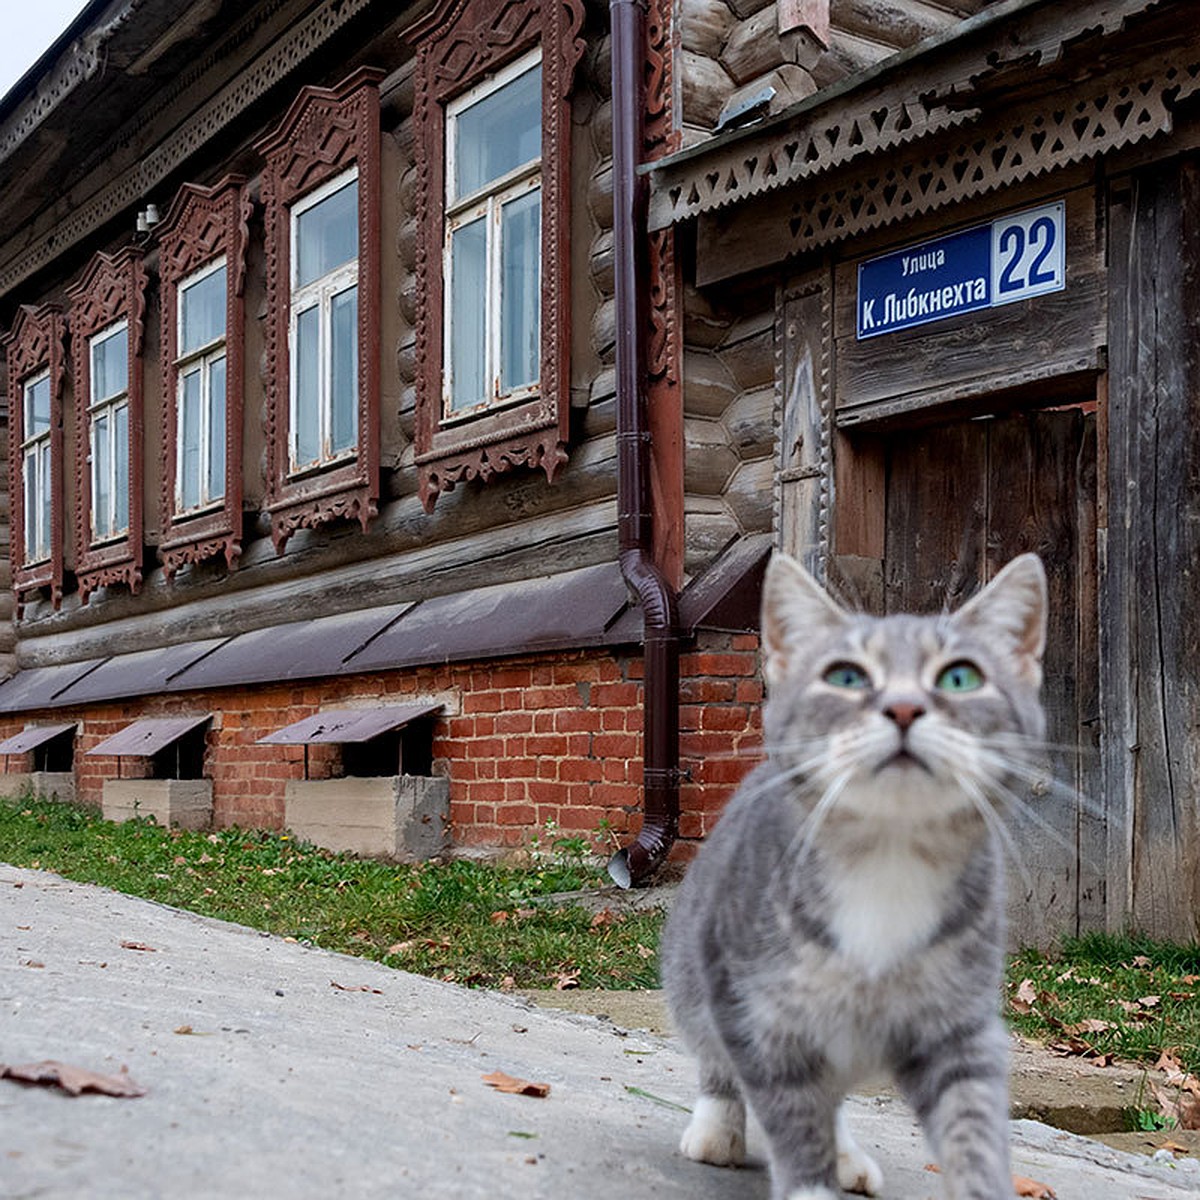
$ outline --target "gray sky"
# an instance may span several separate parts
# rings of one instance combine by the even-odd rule
[[[3,27],[0,31],[0,95],[6,94],[13,85],[50,45],[85,5],[86,0],[8,0],[4,5]]]

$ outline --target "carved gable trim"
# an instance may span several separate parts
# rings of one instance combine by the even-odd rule
[[[94,255],[80,280],[68,289],[75,408],[76,540],[77,553],[76,574],[84,603],[98,587],[123,584],[136,594],[142,583],[144,460],[144,406],[142,360],[144,335],[146,274],[139,248],[128,247],[111,256],[101,253]],[[123,318],[128,321],[128,529],[122,537],[93,544],[90,457],[90,337]]]
[[[241,552],[242,517],[244,369],[244,288],[248,226],[252,208],[244,177],[231,175],[211,188],[188,184],[179,191],[159,231],[161,296],[160,319],[163,388],[162,419],[163,470],[161,495],[163,535],[158,554],[169,580],[181,566],[222,554],[232,570]],[[222,257],[226,261],[227,275],[225,356],[226,360],[225,479],[224,500],[215,508],[195,513],[176,513],[176,478],[178,466],[178,403],[179,373],[177,363],[179,285],[198,270]]]
[[[358,519],[364,530],[377,512],[379,492],[380,416],[380,129],[378,85],[384,73],[362,67],[334,88],[303,88],[276,130],[256,145],[265,160],[262,183],[265,224],[268,317],[266,324],[267,460],[267,504],[275,547],[281,554],[293,532],[341,518]],[[358,314],[358,450],[353,460],[293,478],[289,473],[289,412],[290,206],[356,163],[358,171],[359,235]]]
[[[57,609],[62,601],[64,564],[64,499],[63,396],[66,373],[65,348],[66,322],[60,307],[45,304],[38,308],[22,307],[4,344],[7,364],[9,431],[10,550],[13,585],[19,610],[25,598],[43,588],[49,589],[52,605]],[[25,415],[24,384],[30,377],[47,369],[50,383],[50,437],[51,474],[50,559],[30,565],[26,563],[23,458],[22,449]]]
[[[444,0],[430,15],[407,30],[405,38],[417,47],[415,115],[416,127],[418,245],[417,260],[417,394],[415,444],[421,499],[430,512],[438,495],[465,480],[485,480],[518,466],[542,468],[550,481],[565,460],[569,418],[570,286],[570,93],[584,44],[580,36],[584,17],[583,0]],[[444,298],[440,251],[444,238],[446,104],[482,79],[540,45],[542,52],[542,241],[540,393],[510,406],[449,424],[442,421],[443,321]]]

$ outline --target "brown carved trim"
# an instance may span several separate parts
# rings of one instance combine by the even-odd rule
[[[428,17],[406,30],[406,39],[418,48],[415,101],[418,223],[416,352],[418,365],[415,440],[421,501],[430,512],[438,495],[466,479],[486,479],[519,466],[542,468],[551,482],[566,458],[569,423],[569,305],[562,299],[570,296],[570,92],[585,43],[580,36],[584,17],[583,0],[443,0]],[[543,108],[542,143],[542,267],[541,394],[531,400],[453,424],[442,422],[443,288],[439,248],[443,244],[445,105],[459,93],[540,44],[542,49]]]
[[[645,75],[646,87],[643,138],[646,160],[655,160],[678,149],[682,141],[682,132],[675,119],[673,68],[678,58],[680,22],[674,17],[674,0],[649,0],[646,17]]]
[[[94,255],[80,280],[67,289],[70,311],[75,406],[76,535],[77,556],[76,573],[84,603],[98,587],[123,584],[136,594],[142,582],[144,463],[144,405],[142,360],[144,335],[146,274],[140,249],[128,246],[112,256],[101,253]],[[91,539],[90,419],[88,409],[90,393],[89,337],[124,317],[128,322],[129,493],[128,497],[129,529],[123,538],[93,546]]]
[[[268,318],[266,323],[268,503],[275,547],[281,554],[293,532],[352,515],[365,529],[377,512],[379,495],[380,387],[380,129],[378,85],[384,73],[372,68],[360,68],[335,88],[303,88],[277,129],[256,145],[265,160],[261,190],[265,213]],[[358,452],[353,461],[295,478],[289,474],[289,391],[288,330],[290,295],[290,205],[356,163],[358,168],[359,222],[359,274],[358,278],[359,370]]]
[[[160,317],[163,390],[162,416],[163,472],[161,483],[163,533],[159,553],[168,581],[181,566],[222,554],[231,570],[241,553],[244,374],[244,280],[251,204],[243,176],[229,176],[210,189],[186,183],[179,191],[159,231],[161,292]],[[178,372],[176,360],[179,285],[197,270],[221,257],[227,261],[226,328],[226,469],[224,501],[218,509],[194,514],[175,513],[178,454]]]
[[[9,441],[10,550],[13,585],[19,611],[26,596],[48,587],[54,609],[61,607],[64,566],[64,507],[63,393],[66,374],[65,347],[66,323],[61,309],[51,304],[39,308],[21,307],[5,344],[8,387]],[[49,371],[50,391],[51,515],[49,560],[32,565],[25,564],[25,524],[22,443],[24,439],[24,381],[45,369]]]

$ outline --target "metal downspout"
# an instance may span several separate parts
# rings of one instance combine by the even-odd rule
[[[642,249],[647,207],[647,184],[637,171],[642,141],[642,51],[643,5],[636,0],[610,0],[614,219],[613,243],[616,320],[616,371],[619,564],[642,609],[644,625],[644,676],[643,825],[635,841],[618,851],[608,864],[609,875],[624,888],[650,877],[666,858],[678,833],[679,801],[678,631],[675,592],[651,556],[652,518],[649,482],[649,433],[646,426],[642,332],[646,327],[644,304],[647,290]]]

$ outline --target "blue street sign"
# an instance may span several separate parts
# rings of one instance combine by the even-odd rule
[[[1031,209],[863,262],[858,268],[857,337],[863,339],[1065,289],[1065,208],[1061,201]]]

